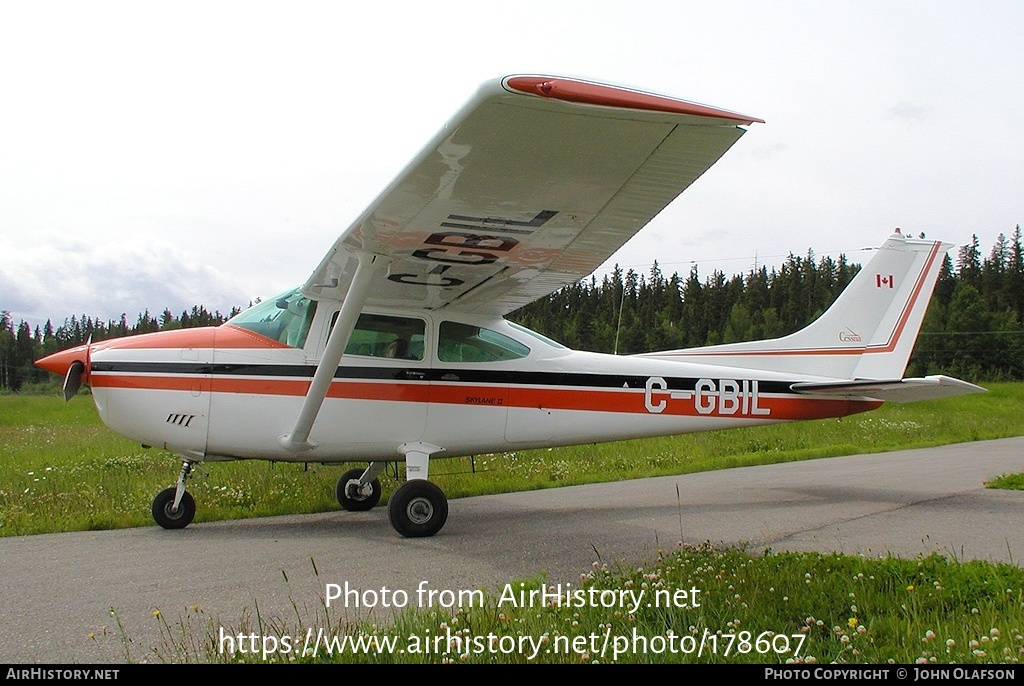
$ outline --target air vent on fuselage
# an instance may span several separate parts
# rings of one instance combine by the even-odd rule
[[[190,423],[195,417],[195,414],[185,414],[173,413],[168,415],[166,422],[167,423],[188,428]]]

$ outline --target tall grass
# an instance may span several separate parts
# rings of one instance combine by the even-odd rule
[[[505,586],[454,602],[418,605],[385,623],[349,619],[322,603],[310,617],[299,612],[291,619],[247,613],[239,624],[226,628],[196,608],[173,620],[155,613],[165,642],[155,650],[157,658],[170,662],[301,663],[594,663],[917,664],[1014,664],[1024,660],[1024,569],[1012,565],[956,561],[936,555],[907,560],[810,553],[768,553],[753,555],[742,550],[680,545],[641,567],[597,563],[574,584],[548,585],[543,578],[509,581]]]

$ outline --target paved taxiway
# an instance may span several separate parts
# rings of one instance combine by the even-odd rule
[[[152,648],[167,650],[159,628],[187,621],[194,638],[210,627],[254,630],[257,609],[263,618],[284,618],[289,627],[318,616],[328,583],[366,591],[406,589],[414,606],[419,585],[436,592],[499,588],[506,582],[545,573],[550,582],[574,582],[595,560],[640,562],[677,543],[745,544],[757,549],[828,551],[911,557],[936,551],[956,558],[1024,563],[1024,492],[985,490],[981,482],[1002,473],[1024,471],[1024,437],[919,450],[856,456],[451,501],[448,524],[435,538],[403,540],[389,527],[385,509],[196,524],[178,532],[156,528],[0,538],[0,663],[116,663],[161,660]],[[364,608],[343,612],[354,619],[367,615]]]

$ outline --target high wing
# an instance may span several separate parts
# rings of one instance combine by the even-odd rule
[[[589,275],[713,164],[746,131],[742,126],[762,120],[702,105],[601,84],[548,76],[512,76],[486,84],[334,244],[302,289],[312,299],[343,299],[362,255],[385,261],[387,267],[376,272],[366,303],[373,306],[437,309],[493,315],[505,314]]]

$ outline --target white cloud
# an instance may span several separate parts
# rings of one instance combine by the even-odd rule
[[[166,242],[148,242],[143,245],[116,243],[93,244],[76,239],[39,242],[35,245],[16,248],[5,242],[0,242],[0,253],[19,256],[0,273],[0,284],[5,294],[12,294],[11,303],[4,306],[31,323],[40,323],[48,319],[59,325],[66,317],[86,315],[103,321],[119,319],[125,313],[133,323],[137,314],[147,310],[156,315],[166,306],[177,315],[197,304],[227,314],[233,306],[246,306],[251,298],[236,280],[211,265],[196,263],[194,257]]]

